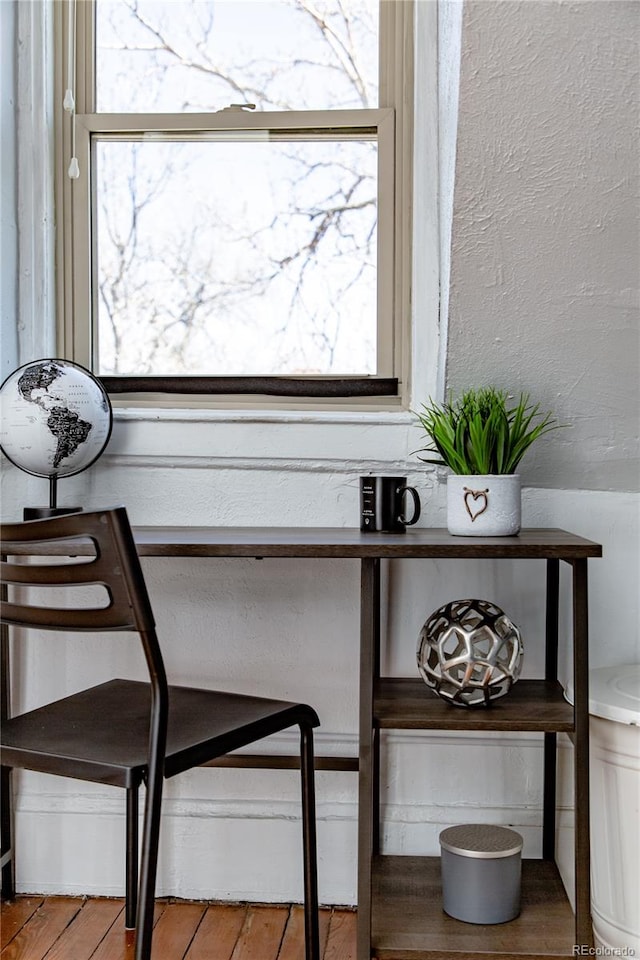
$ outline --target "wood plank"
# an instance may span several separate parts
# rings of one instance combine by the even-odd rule
[[[230,960],[246,919],[248,909],[246,904],[210,904],[200,924],[184,960]]]
[[[0,929],[0,949],[4,948],[43,903],[43,897],[19,897],[11,901],[3,902],[2,907],[2,921]]]
[[[206,904],[200,903],[175,902],[167,904],[154,928],[152,947],[152,960],[166,960],[171,957],[182,960],[206,912]]]
[[[125,928],[124,909],[117,918],[98,947],[91,960],[134,960],[135,944],[135,931]],[[165,902],[157,901],[154,912],[154,924],[158,922],[166,906]],[[166,960],[173,960],[173,958],[166,958]]]
[[[55,897],[44,899],[39,907],[29,920],[3,949],[0,955],[3,960],[42,960],[51,946],[71,922],[82,906],[79,898]]]
[[[153,951],[153,960],[302,960],[304,954],[304,916],[301,904],[274,906],[178,901],[168,902],[159,901],[156,906]],[[18,897],[2,904],[2,927],[6,947],[24,929],[21,945],[2,953],[2,960],[89,960],[134,960],[134,932],[124,930],[124,899],[105,899]],[[355,956],[355,932],[356,912],[350,909],[322,908],[320,912],[320,954],[326,960],[349,960]],[[60,914],[60,906],[66,904],[64,916]]]
[[[45,960],[89,960],[123,909],[121,900],[94,899],[85,902],[80,901],[81,908],[72,921],[45,955]]]
[[[287,921],[289,912],[287,906],[263,906],[249,905],[244,925],[232,955],[232,960],[255,960],[259,958],[266,960],[277,957]]]
[[[293,905],[290,910],[287,924],[277,960],[302,960],[304,953],[305,934],[304,929],[304,912],[301,905]],[[319,910],[319,934],[320,956],[323,958],[327,940],[332,913],[331,909],[326,909]]]
[[[273,769],[300,770],[300,756],[277,754],[254,754],[239,752],[234,754],[228,754],[203,763],[199,766],[208,767]],[[314,760],[314,770],[349,772],[358,772],[358,757],[320,756],[315,755]]]
[[[441,960],[456,953],[459,960],[508,960],[524,955],[536,959],[573,955],[574,933],[574,918],[555,864],[540,860],[524,860],[522,866],[522,908],[519,917],[505,924],[487,925],[463,923],[443,913],[440,880],[440,860],[436,857],[385,857],[377,857],[374,864],[372,954],[382,960]]]
[[[465,708],[448,703],[433,692],[421,678],[383,678],[376,683],[374,699],[374,717],[381,728],[404,729],[474,730],[495,731],[571,732],[574,727],[573,707],[564,699],[562,686],[556,681],[534,680],[519,680],[506,695],[487,706]]]
[[[356,960],[357,952],[357,915],[355,911],[334,911],[331,918],[328,938],[323,960]]]

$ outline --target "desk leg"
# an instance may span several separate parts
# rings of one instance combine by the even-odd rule
[[[378,659],[379,617],[379,560],[364,558],[361,567],[360,658],[359,747],[358,880],[358,915],[357,960],[369,960],[371,953],[371,897],[372,859],[378,834],[378,827],[375,822],[378,817],[379,804],[376,780],[378,769],[376,757],[378,746],[373,727],[373,695],[374,681]]]
[[[13,898],[15,894],[15,887],[13,853],[13,834],[11,776],[10,768],[2,767],[0,771],[0,828],[1,842],[0,846],[1,882],[1,892],[2,900],[8,900]],[[9,633],[7,625],[1,625],[0,630],[0,656],[2,672],[0,682],[0,720],[6,719],[10,714],[10,675],[9,652]],[[6,599],[6,586],[2,586],[2,600]]]
[[[557,762],[557,733],[548,731],[544,736],[544,788],[543,811],[543,859],[555,861],[556,801]],[[545,677],[547,681],[558,681],[558,631],[559,609],[559,561],[555,559],[548,559],[546,577],[546,620]]]
[[[575,719],[574,756],[575,816],[575,890],[576,912],[576,944],[593,947],[593,934],[591,913],[590,860],[590,806],[589,783],[589,688],[588,604],[587,560],[573,560],[574,715]]]
[[[380,829],[381,825],[380,812],[380,754],[381,744],[379,728],[376,723],[373,727],[372,756],[372,795],[373,817],[373,856],[380,854]],[[374,575],[372,605],[373,629],[373,679],[375,683],[380,677],[381,638],[380,634],[381,612],[381,560],[374,560]],[[370,722],[372,722],[373,706],[372,703]]]

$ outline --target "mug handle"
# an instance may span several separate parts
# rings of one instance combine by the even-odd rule
[[[415,524],[418,520],[421,512],[421,508],[419,496],[415,488],[408,486],[402,486],[397,489],[397,494],[402,494],[406,492],[410,493],[413,500],[414,512],[412,519],[406,519],[403,514],[398,517],[399,521],[407,526]]]

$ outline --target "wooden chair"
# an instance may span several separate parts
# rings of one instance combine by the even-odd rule
[[[1,738],[3,767],[27,769],[123,787],[126,791],[126,925],[136,928],[136,960],[150,960],[163,780],[294,725],[299,726],[303,822],[305,930],[306,960],[319,960],[313,733],[320,720],[309,705],[195,688],[168,685],[149,598],[125,508],[118,508],[4,525],[2,529],[2,570],[3,583],[17,587],[2,606],[2,622],[13,626],[60,631],[134,631],[142,642],[150,683],[114,679],[2,722]],[[28,587],[73,587],[74,608],[37,605]],[[138,894],[138,789],[142,781],[147,786]],[[83,586],[92,589],[92,606],[79,606]],[[96,584],[103,586],[104,607],[95,602]],[[30,552],[41,555],[37,563],[23,562]]]

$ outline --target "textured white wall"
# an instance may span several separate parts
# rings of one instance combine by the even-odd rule
[[[568,2],[470,0],[465,4],[450,298],[448,384],[455,390],[479,383],[494,383],[517,392],[523,388],[572,427],[547,439],[523,463],[523,481],[534,486],[622,490],[638,490],[638,411],[640,403],[638,297],[640,255],[638,46],[640,6],[637,2]]]
[[[17,325],[16,321],[17,299],[17,235],[16,212],[15,127],[15,60],[14,56],[15,42],[15,9],[13,3],[0,3],[0,226],[0,383],[14,370],[17,357]]]

